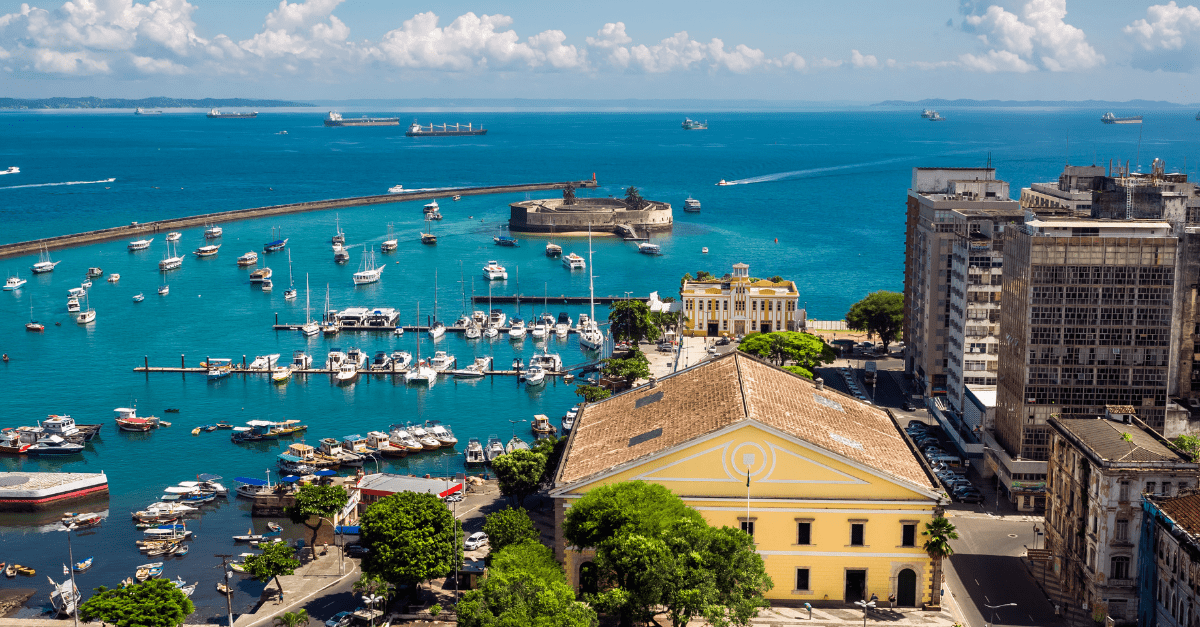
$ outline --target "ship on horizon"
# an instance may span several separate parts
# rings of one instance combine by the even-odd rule
[[[134,114],[137,115],[161,115],[163,112],[160,110],[150,110],[144,109],[139,107],[135,109]]]
[[[431,123],[427,126],[422,126],[415,120],[405,133],[407,137],[434,136],[464,136],[485,135],[488,131],[482,127],[478,128],[473,127],[473,123],[463,125],[456,123],[452,128],[447,124],[443,123],[439,127]]]
[[[324,125],[328,127],[359,126],[399,126],[399,118],[373,118],[364,116],[359,118],[343,118],[338,112],[330,111],[324,121]]]
[[[1142,116],[1121,117],[1117,117],[1111,112],[1107,112],[1102,116],[1101,121],[1106,124],[1141,124],[1143,120]]]
[[[247,113],[238,112],[232,113],[222,113],[218,108],[213,108],[208,112],[207,117],[210,118],[256,118],[258,114],[256,111]]]
[[[683,130],[708,130],[707,121],[702,122],[685,118],[681,126]]]

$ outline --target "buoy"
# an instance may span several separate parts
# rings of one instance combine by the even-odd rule
[[[778,243],[778,238],[775,238],[775,243]]]

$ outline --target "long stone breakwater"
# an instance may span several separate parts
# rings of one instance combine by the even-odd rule
[[[0,245],[0,259],[39,253],[43,248],[52,250],[121,239],[134,239],[185,228],[294,213],[402,202],[427,200],[457,195],[479,195],[564,189],[568,185],[578,188],[594,188],[599,186],[594,178],[577,181],[449,188],[315,201],[235,210],[197,215],[95,230],[72,234]]]

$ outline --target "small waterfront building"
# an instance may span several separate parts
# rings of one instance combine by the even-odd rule
[[[1142,504],[1144,523],[1141,529],[1141,545],[1138,553],[1140,569],[1135,572],[1138,582],[1138,603],[1136,615],[1127,613],[1124,617],[1128,623],[1151,627],[1191,627],[1200,623],[1200,494],[1193,492],[1172,497],[1147,495]],[[1117,615],[1110,610],[1110,615],[1116,619]]]
[[[1050,550],[1052,569],[1060,579],[1063,597],[1085,604],[1089,616],[1110,615],[1118,625],[1134,623],[1138,610],[1137,574],[1144,496],[1171,496],[1196,486],[1200,466],[1134,415],[1133,407],[1109,406],[1103,418],[1050,418],[1051,438],[1047,480],[1046,525],[1046,548]]]
[[[685,318],[684,334],[690,336],[739,336],[754,332],[795,331],[804,329],[806,319],[805,311],[799,307],[799,293],[795,282],[788,280],[777,282],[751,278],[748,264],[738,263],[733,265],[731,273],[719,278],[685,280],[679,290]]]
[[[425,478],[408,475],[382,473],[365,475],[357,480],[356,490],[359,494],[360,511],[363,511],[375,502],[387,496],[402,492],[429,493],[444,498],[452,494],[464,492],[464,482],[460,479]]]
[[[923,526],[944,511],[934,478],[889,412],[735,351],[585,407],[578,414],[550,493],[555,503],[555,556],[564,562],[569,583],[580,589],[594,552],[586,547],[568,547],[561,528],[571,504],[597,487],[636,479],[665,486],[702,514],[711,525],[740,528],[752,535],[775,587],[766,594],[772,601],[841,605],[876,595],[883,600],[895,593],[899,606],[912,607],[938,603],[930,559],[920,546]]]

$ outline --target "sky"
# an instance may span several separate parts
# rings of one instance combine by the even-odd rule
[[[1200,8],[1190,4],[1091,0],[925,0],[921,1],[703,0],[507,1],[319,0],[31,0],[0,0],[0,96],[27,98],[61,96],[219,98],[243,97],[312,100],[427,98],[742,99],[868,103],[886,99],[959,98],[1019,100],[1126,100],[1136,98],[1191,103],[1200,101]]]

